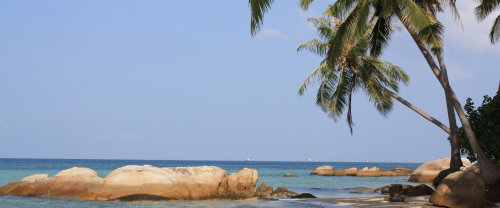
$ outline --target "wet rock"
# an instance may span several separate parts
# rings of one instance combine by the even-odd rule
[[[272,196],[279,197],[287,197],[295,195],[299,194],[298,193],[290,191],[285,187],[281,186],[277,188],[272,194]]]
[[[125,201],[157,201],[170,200],[169,198],[161,196],[156,195],[144,194],[135,194],[131,195],[123,196],[112,200]]]
[[[303,193],[301,194],[296,195],[289,197],[292,198],[317,198],[317,197],[309,193]]]
[[[292,177],[294,176],[290,173],[286,173],[282,176],[285,177]]]

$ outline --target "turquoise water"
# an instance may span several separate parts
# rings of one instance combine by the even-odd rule
[[[0,159],[0,186],[33,174],[42,173],[52,176],[62,170],[74,167],[85,167],[93,169],[102,177],[117,168],[127,165],[142,165],[147,164],[159,167],[198,166],[217,166],[225,169],[228,173],[237,172],[246,167],[258,170],[259,176],[259,183],[264,182],[274,187],[284,186],[293,191],[311,193],[319,197],[356,197],[379,196],[375,193],[354,193],[344,188],[361,187],[375,188],[394,183],[407,183],[408,177],[329,177],[310,175],[311,170],[323,165],[331,165],[338,169],[372,167],[378,167],[382,169],[391,169],[399,167],[414,169],[421,164],[415,163],[365,163],[343,162],[285,162],[241,161],[178,161],[156,160],[86,160],[64,159]],[[13,196],[0,196],[0,207],[25,208],[37,207],[71,208],[88,207],[117,208],[121,207],[132,208],[187,207],[341,207],[334,205],[316,202],[292,201],[267,201],[251,199],[247,200],[219,200],[185,201],[145,202],[95,202],[72,200],[59,200],[39,198],[32,198]],[[283,173],[291,173],[296,177],[283,177]]]

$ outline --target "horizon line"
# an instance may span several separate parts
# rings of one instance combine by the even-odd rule
[[[308,161],[307,160],[301,161],[297,161],[291,160],[287,161],[283,160],[284,161],[276,160],[220,160],[208,160],[200,159],[196,160],[192,159],[140,159],[108,158],[104,158],[106,159],[100,158],[41,158],[21,157],[0,157],[0,160],[5,159],[22,159],[45,160],[111,160],[124,161],[128,160],[135,161],[189,161],[222,162],[250,162],[248,163],[255,162],[297,162],[312,163],[316,162],[325,163],[331,162],[332,163],[426,163],[424,162],[406,162],[382,161],[326,161],[322,160],[314,161],[316,160]],[[442,159],[441,157],[437,159]]]

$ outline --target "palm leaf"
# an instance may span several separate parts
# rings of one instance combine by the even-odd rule
[[[300,3],[300,7],[304,10],[308,10],[309,6],[314,0],[300,0],[299,5]]]
[[[260,28],[263,22],[263,18],[265,14],[270,8],[270,7],[274,1],[275,0],[249,0],[249,4],[251,11],[251,35],[254,36]]]
[[[500,36],[500,14],[495,20],[490,32],[489,36],[492,43],[494,43],[499,40]]]

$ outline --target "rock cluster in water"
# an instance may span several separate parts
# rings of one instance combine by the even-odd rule
[[[337,170],[332,166],[320,166],[312,171],[311,174],[315,175],[324,176],[348,176],[367,177],[371,177],[394,176],[410,176],[413,172],[412,170],[405,168],[397,168],[390,170],[382,170],[376,167],[370,168],[366,167],[360,170],[356,168],[352,168],[341,170]]]
[[[263,198],[265,199],[271,197],[289,197],[294,196],[299,194],[296,192],[290,191],[285,187],[279,187],[274,190],[275,189],[271,186],[269,186],[265,183],[261,183],[257,188],[254,194],[255,197]]]
[[[62,171],[52,177],[45,174],[36,174],[8,184],[0,188],[0,195],[10,195],[33,196],[68,198],[84,200],[127,200],[143,199],[150,200],[173,199],[205,199],[222,198],[237,199],[253,197],[256,183],[258,179],[258,174],[256,170],[244,168],[240,172],[227,175],[225,170],[215,166],[161,168],[148,165],[140,166],[133,165],[118,168],[103,178],[98,176],[96,172],[92,169],[76,167]]]

